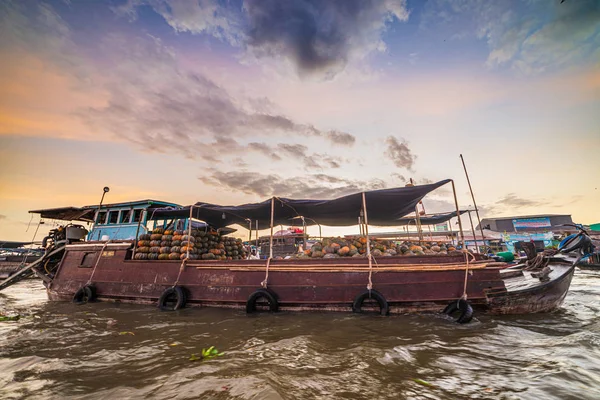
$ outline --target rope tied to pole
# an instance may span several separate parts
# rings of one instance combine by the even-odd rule
[[[92,283],[92,282],[96,269],[99,264],[101,258],[107,246],[110,242],[112,240],[108,239],[104,244],[98,256],[95,264],[92,270],[92,272],[86,284],[87,285],[93,284]]]
[[[187,257],[182,260],[177,278],[173,286],[174,288],[179,283],[180,277],[186,266],[188,261],[188,259]]]
[[[475,260],[475,256],[470,253],[469,253],[467,249],[463,249],[463,251],[465,255],[466,266],[465,271],[464,284],[463,289],[463,293],[460,299],[468,300],[467,299],[467,287],[468,281],[469,267],[470,257],[473,257],[473,261]]]
[[[267,260],[266,268],[266,272],[265,279],[261,282],[261,286],[266,289],[267,289],[268,279],[269,274],[269,270],[270,262],[272,258],[270,256]]]

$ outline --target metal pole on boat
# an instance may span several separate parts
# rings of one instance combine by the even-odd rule
[[[103,193],[101,197],[100,204],[99,202],[98,210],[94,219],[94,222],[92,226],[92,231],[94,230],[98,216],[100,212],[103,202],[106,192],[107,194],[110,190],[111,189],[107,186],[103,188]],[[98,240],[100,240],[100,231],[99,234]],[[90,240],[92,240],[91,235],[90,236]]]
[[[259,232],[259,223],[258,218],[255,222],[255,235],[256,233],[255,240],[255,244],[257,248],[257,253],[258,253],[259,235],[258,230]]]
[[[469,219],[472,232],[476,249],[477,253],[478,251],[478,249],[477,240],[473,224],[472,218],[470,212],[472,211],[468,210],[467,212]],[[482,237],[483,242],[482,245],[485,246],[485,242],[483,238]]]
[[[415,207],[416,221],[417,230],[417,234],[420,242],[421,241],[423,240],[422,234],[422,230],[418,208],[418,203]]]
[[[463,156],[464,155],[460,154],[461,161],[464,169],[468,184],[473,202],[478,222],[482,237],[483,243],[483,247],[485,247],[484,235],[479,214],[478,209],[474,195],[471,185],[469,177],[464,160]]]
[[[142,220],[144,220],[145,216],[146,210],[142,210],[142,211],[139,218],[136,233],[136,237],[132,254],[132,259],[134,259],[137,250],[138,244],[139,231],[140,229]],[[134,213],[134,217],[135,215],[135,210]]]
[[[454,234],[454,233],[452,229],[451,218],[448,222],[448,224],[450,232],[450,239],[452,244],[454,244],[454,238],[453,240]]]
[[[252,237],[252,221],[251,219],[247,219],[247,220],[249,224],[249,241],[248,239],[249,244],[250,244]]]
[[[451,180],[453,193],[456,209],[458,222],[459,224],[459,228],[460,236],[464,247],[465,244],[461,218],[460,217],[460,212],[457,197],[454,180]]]
[[[270,230],[270,243],[269,254],[269,258],[273,258],[273,235],[274,215],[274,203],[275,197],[272,197],[271,208]]]
[[[191,242],[191,231],[192,223],[193,209],[193,205],[191,205],[190,208],[190,213],[188,223],[188,243],[186,247],[186,260],[190,259],[189,258]]]

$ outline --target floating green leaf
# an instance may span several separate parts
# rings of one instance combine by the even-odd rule
[[[434,385],[426,381],[421,379],[416,378],[412,380],[421,385],[429,387],[435,387]]]
[[[119,335],[135,335],[134,332],[126,331],[122,332],[119,332]]]
[[[198,357],[194,354],[193,353],[189,359],[191,361],[195,361],[202,360],[202,357]]]
[[[20,315],[12,316],[8,316],[0,315],[0,321],[18,321],[20,319]]]

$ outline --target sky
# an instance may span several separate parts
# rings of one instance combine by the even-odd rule
[[[0,240],[32,240],[31,209],[98,204],[104,186],[111,187],[105,201],[114,202],[151,198],[186,205],[201,201],[227,205],[266,200],[272,196],[328,199],[365,190],[402,186],[411,178],[419,184],[454,178],[461,207],[473,206],[459,155],[463,154],[482,217],[569,213],[577,223],[600,223],[600,0],[427,0],[289,0],[176,0],[76,1],[0,1]],[[428,213],[454,210],[451,191],[443,188],[429,195],[423,203]]]

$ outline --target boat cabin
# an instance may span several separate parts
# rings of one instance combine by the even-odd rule
[[[95,207],[94,224],[88,235],[88,241],[111,239],[109,240],[133,240],[140,234],[144,234],[151,230],[159,224],[167,223],[167,221],[157,220],[152,218],[153,211],[159,208],[176,207],[180,207],[179,205],[172,203],[154,200],[142,200],[130,202],[109,204],[100,206],[101,208]],[[184,221],[181,226],[186,226]]]

